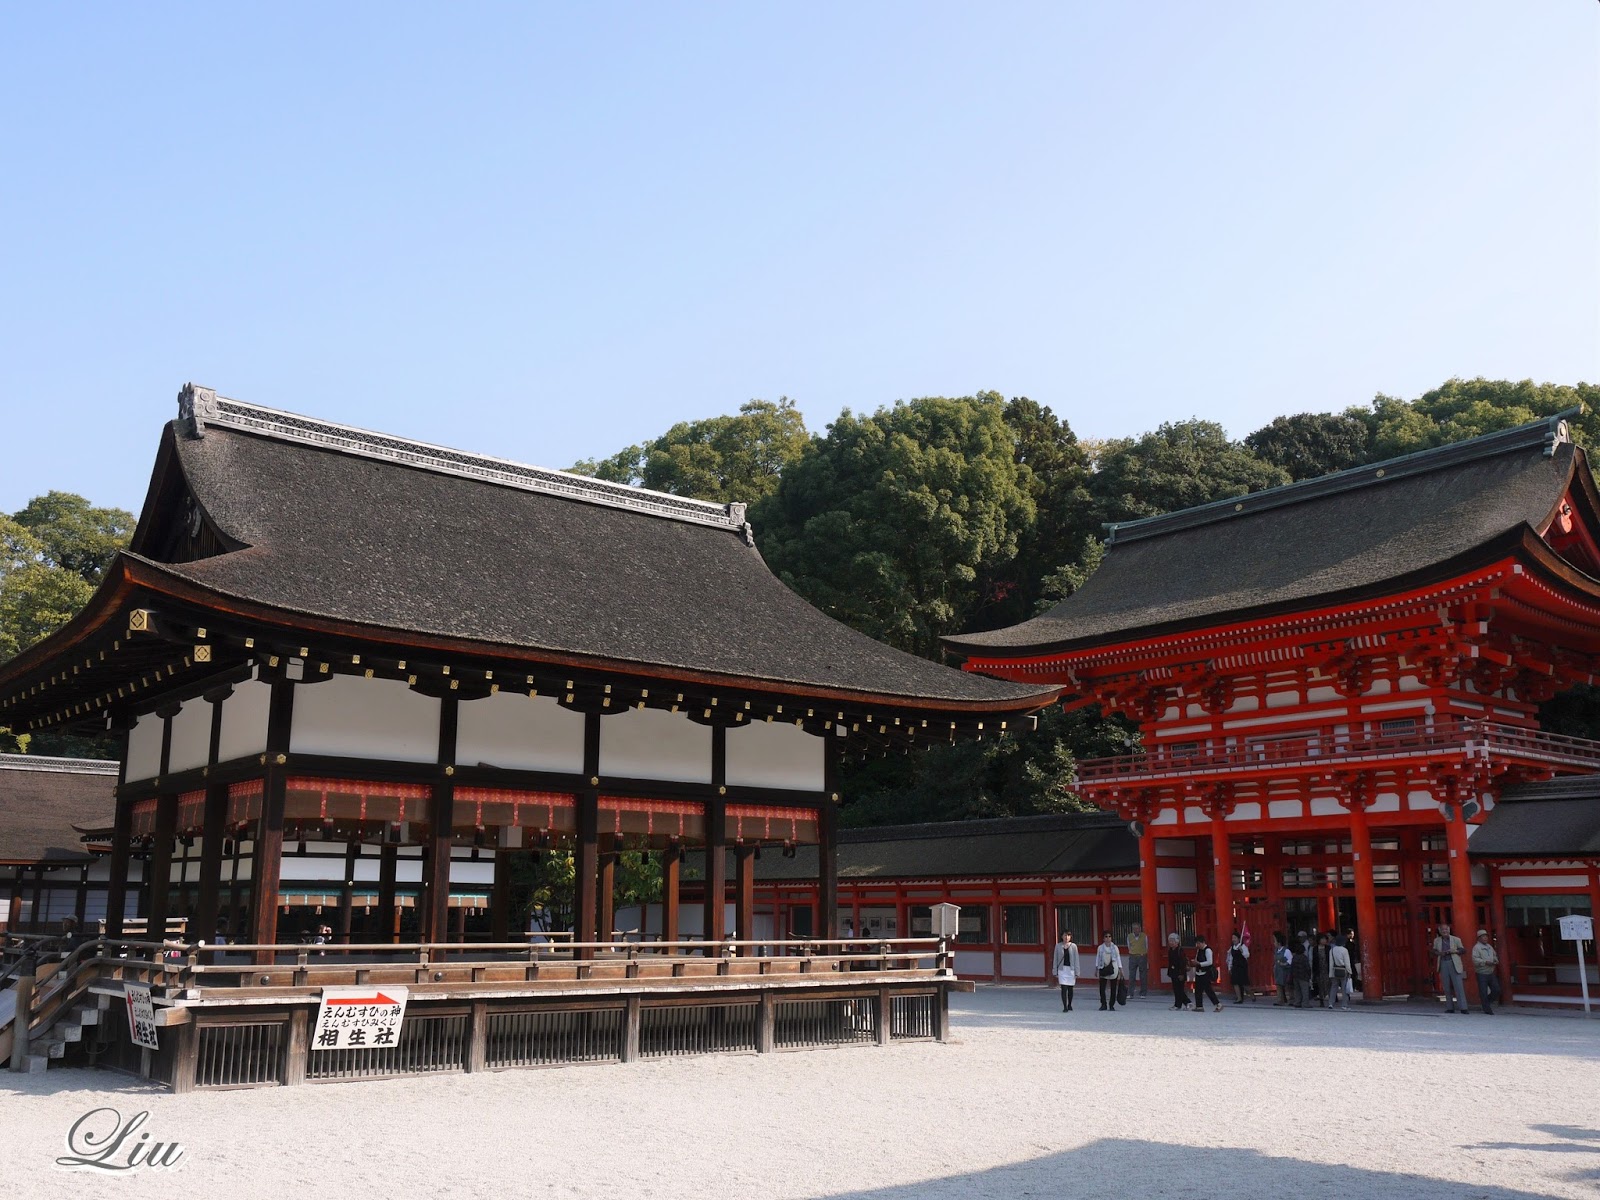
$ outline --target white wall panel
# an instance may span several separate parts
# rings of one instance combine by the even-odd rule
[[[436,762],[438,754],[440,700],[412,691],[404,682],[337,675],[321,683],[297,685],[294,698],[291,752],[350,757],[367,757],[409,762]]]
[[[456,762],[465,765],[485,764],[499,768],[574,773],[583,771],[584,714],[563,708],[555,699],[501,692],[482,699],[463,702],[459,707]]]
[[[169,757],[169,772],[177,772],[207,765],[209,760],[213,705],[197,696],[183,703],[179,712],[172,719],[172,736]]]
[[[822,737],[810,734],[795,725],[763,722],[732,728],[727,732],[727,785],[821,791],[824,787],[824,742]]]
[[[711,780],[711,728],[691,722],[685,715],[647,709],[637,709],[604,718],[601,723],[601,775],[606,776],[709,784]]]
[[[163,719],[151,713],[138,718],[128,737],[126,781],[131,782],[149,779],[159,775],[164,723]]]
[[[219,749],[219,761],[224,762],[261,753],[266,749],[268,720],[272,685],[258,680],[248,680],[233,686],[232,694],[223,702],[223,718]]]

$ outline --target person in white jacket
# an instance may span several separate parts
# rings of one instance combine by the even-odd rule
[[[1063,930],[1060,941],[1055,948],[1052,960],[1052,973],[1056,978],[1060,987],[1064,1013],[1073,1011],[1074,990],[1079,970],[1079,949],[1070,930]]]
[[[1114,1011],[1117,1005],[1118,981],[1126,977],[1126,969],[1111,932],[1107,929],[1096,952],[1096,971],[1098,976],[1102,1011]]]

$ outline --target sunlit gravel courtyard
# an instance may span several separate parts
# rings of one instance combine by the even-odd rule
[[[1155,996],[1109,1014],[1085,996],[1067,1016],[1052,989],[1003,987],[953,998],[954,1042],[869,1047],[172,1096],[111,1073],[55,1069],[42,1076],[0,1075],[0,1175],[14,1197],[199,1195],[235,1200],[257,1197],[852,1197],[1211,1196],[1595,1197],[1600,1194],[1600,1020],[1513,1013],[1462,1018],[1413,1008],[1345,1013],[1272,1009],[1266,1002],[1220,1013],[1177,1013]],[[70,1125],[87,1110],[149,1111],[144,1133],[184,1148],[176,1171],[138,1169],[106,1178],[56,1167]]]

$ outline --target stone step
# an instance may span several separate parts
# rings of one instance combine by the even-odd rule
[[[63,1059],[65,1055],[66,1041],[58,1038],[50,1041],[47,1046],[47,1055],[49,1059]]]
[[[72,1020],[67,1020],[58,1025],[55,1031],[56,1038],[70,1043],[80,1042],[83,1037],[83,1026]]]
[[[99,1025],[101,1021],[101,1011],[98,1007],[91,1005],[85,1005],[74,1008],[73,1013],[81,1026]]]
[[[43,1073],[48,1068],[48,1060],[45,1056],[31,1054],[25,1057],[20,1073],[30,1074]]]

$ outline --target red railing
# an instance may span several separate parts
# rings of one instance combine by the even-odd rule
[[[1451,719],[1436,721],[1432,727],[1386,736],[1360,733],[1267,738],[1227,747],[1197,746],[1191,749],[1158,747],[1144,753],[1079,761],[1076,767],[1080,784],[1110,779],[1164,775],[1217,775],[1239,773],[1259,774],[1273,767],[1296,765],[1343,766],[1379,759],[1455,756],[1511,759],[1600,770],[1600,742],[1486,722]]]

